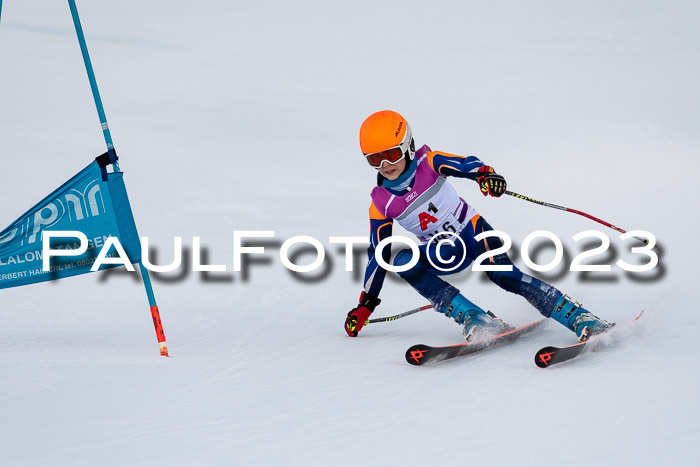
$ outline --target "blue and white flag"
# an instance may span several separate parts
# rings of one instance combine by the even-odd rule
[[[138,263],[141,259],[141,246],[121,172],[107,173],[105,167],[110,161],[104,159],[104,154],[30,209],[0,233],[0,288],[7,288],[88,273],[100,250],[109,237],[116,237],[126,253],[131,263]],[[42,231],[69,230],[82,232],[88,238],[88,247],[84,255],[52,258],[48,272],[42,269]],[[66,240],[62,247],[77,249],[77,240]],[[105,269],[117,265],[104,263],[99,269]],[[50,247],[55,248],[58,239],[54,239]]]

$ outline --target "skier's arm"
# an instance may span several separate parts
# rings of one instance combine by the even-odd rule
[[[426,155],[431,166],[438,174],[446,176],[453,176],[463,178],[467,178],[476,181],[479,168],[486,165],[475,156],[462,156],[450,154],[438,151],[430,151]]]
[[[380,241],[391,236],[393,228],[393,220],[386,217],[378,210],[374,203],[372,203],[369,210],[370,226],[370,245],[368,249],[368,261],[365,272],[364,283],[365,292],[373,296],[378,297],[380,291],[387,271],[380,267],[377,261],[375,254],[376,247]],[[390,248],[385,248],[383,252],[383,258],[386,263],[389,263],[391,255]]]
[[[427,152],[427,157],[430,164],[434,171],[443,176],[452,176],[474,180],[478,183],[483,194],[498,197],[505,193],[507,186],[505,179],[501,175],[497,174],[493,168],[486,165],[474,156],[469,156],[465,157],[436,151]]]
[[[359,304],[348,313],[344,328],[347,334],[352,337],[357,336],[364,324],[381,300],[378,297],[387,271],[380,267],[375,256],[376,247],[381,240],[392,235],[393,221],[380,213],[373,202],[370,207],[370,245],[368,249],[368,262],[365,273],[364,289],[360,296]],[[383,254],[384,261],[388,263],[390,259],[390,248],[385,248]]]

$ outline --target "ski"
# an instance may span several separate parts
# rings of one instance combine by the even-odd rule
[[[548,368],[553,365],[571,360],[586,350],[589,346],[588,344],[595,341],[600,336],[608,335],[606,332],[593,336],[586,341],[577,343],[569,346],[563,347],[548,346],[541,349],[535,354],[535,364],[540,368]],[[642,315],[643,311],[633,320],[634,321],[638,320]],[[612,326],[609,330],[613,330]]]
[[[547,346],[538,351],[535,357],[535,363],[540,368],[547,368],[553,365],[573,359],[583,351],[589,341],[587,341],[564,347]]]
[[[449,359],[470,354],[514,340],[532,331],[547,319],[541,319],[518,328],[511,329],[500,334],[487,338],[472,342],[448,346],[434,347],[422,344],[412,345],[406,352],[405,357],[407,362],[413,365],[419,366],[429,362],[435,362]]]

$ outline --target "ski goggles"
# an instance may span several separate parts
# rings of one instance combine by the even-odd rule
[[[366,159],[371,166],[376,168],[380,168],[385,161],[391,164],[395,164],[404,158],[407,153],[402,150],[401,146],[398,146],[379,152],[366,155]]]

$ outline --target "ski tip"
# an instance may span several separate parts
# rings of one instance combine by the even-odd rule
[[[406,360],[409,364],[418,366],[423,364],[427,359],[430,349],[428,346],[422,344],[418,344],[410,347],[406,352],[405,356]]]
[[[559,349],[560,348],[549,346],[541,349],[536,353],[535,358],[535,364],[540,368],[548,368],[550,363],[550,362]]]

